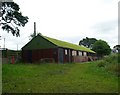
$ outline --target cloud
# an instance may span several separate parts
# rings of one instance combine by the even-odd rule
[[[108,33],[115,30],[117,28],[115,27],[119,27],[118,26],[117,20],[115,20],[111,21],[101,22],[96,24],[92,27],[93,29],[94,30],[98,32],[107,33]]]
[[[108,42],[108,43],[111,47],[111,48],[117,44],[118,44],[118,23],[117,19],[115,20],[108,21],[102,22],[100,22],[96,24],[91,27],[91,32],[92,30],[96,38],[101,39],[102,39]]]

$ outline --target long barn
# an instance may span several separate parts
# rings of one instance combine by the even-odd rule
[[[53,61],[57,63],[76,62],[81,62],[92,61],[93,59],[93,57],[92,57],[95,53],[95,52],[85,47],[77,45],[63,41],[48,37],[38,34],[37,36],[36,36],[22,48],[22,58],[24,62],[31,62],[29,63],[37,62],[41,62],[43,60],[49,60]]]

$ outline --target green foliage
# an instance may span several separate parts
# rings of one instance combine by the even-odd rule
[[[79,45],[82,45],[88,48],[92,49],[93,45],[97,40],[98,39],[93,38],[89,38],[87,37],[83,39],[79,42]]]
[[[20,9],[18,4],[17,4],[13,2],[2,2],[2,5],[0,13],[1,14],[0,19],[0,25],[2,28],[2,29],[7,31],[8,33],[10,30],[13,35],[14,37],[14,35],[19,36],[20,36],[19,31],[20,31],[18,27],[19,26],[23,26],[23,28],[28,21],[28,17],[27,16],[23,16],[21,12],[19,12],[19,8]]]
[[[107,56],[103,58],[103,59],[98,61],[97,64],[98,67],[104,67],[105,69],[105,70],[118,74],[116,75],[120,75],[120,62],[117,60],[120,59],[120,55],[118,54],[113,54],[108,56]]]
[[[46,64],[31,64],[27,63],[21,64],[3,64],[2,69],[3,67],[2,76],[3,74],[2,82],[3,88],[2,86],[3,92],[4,93],[117,93],[118,91],[118,78],[112,74],[107,72],[103,69],[96,67],[96,63],[94,62],[91,63],[87,63],[83,64],[78,63],[74,64],[65,63],[67,64],[50,64],[52,63]]]
[[[103,60],[101,60],[96,63],[98,63],[97,66],[100,67],[105,67],[106,66],[106,62]]]
[[[102,40],[99,40],[95,42],[93,46],[93,50],[100,56],[103,57],[105,55],[109,55],[111,52],[110,46],[107,44],[108,43]]]

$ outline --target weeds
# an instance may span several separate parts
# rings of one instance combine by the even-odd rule
[[[118,74],[116,75],[120,75],[120,67],[119,56],[120,58],[119,54],[113,54],[108,56],[107,56],[102,59],[104,60],[100,60],[97,62],[97,66],[100,67],[104,67],[106,71],[107,71],[110,72],[108,71],[113,72]]]

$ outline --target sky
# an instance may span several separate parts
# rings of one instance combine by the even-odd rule
[[[0,35],[2,36],[0,41],[0,45],[3,49],[4,45],[4,37],[5,39],[5,48],[16,50],[18,49],[19,50],[26,44],[30,41],[29,39],[30,33],[31,35],[34,31],[34,22],[36,22],[36,27],[37,33],[41,33],[42,35],[46,36],[65,41],[76,44],[79,44],[79,41],[87,37],[92,38],[101,39],[105,41],[109,44],[111,48],[116,45],[118,44],[118,1],[120,0],[33,0],[14,0],[14,2],[18,4],[23,15],[29,17],[29,22],[24,26],[26,27],[20,27],[20,37],[11,36],[13,35],[4,31],[0,28]]]

